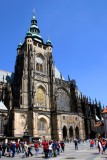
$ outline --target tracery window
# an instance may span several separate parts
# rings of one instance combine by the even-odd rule
[[[41,72],[45,71],[43,69],[44,65],[43,67],[44,64],[44,61],[42,57],[41,56],[37,56],[35,59],[36,61],[36,69],[37,71]]]
[[[44,65],[40,64],[40,72],[43,72],[43,66]]]
[[[37,89],[36,98],[37,96],[37,106],[41,106],[42,107],[43,106],[44,108],[46,101],[45,103],[46,99],[45,92],[44,88],[41,87]]]
[[[59,89],[57,92],[56,98],[57,97],[56,101],[57,109],[60,110],[66,111],[70,111],[70,97],[69,97],[67,92],[62,89]]]
[[[36,66],[36,70],[39,71],[39,64],[37,62]]]
[[[43,64],[41,64],[37,63],[36,66],[36,70],[40,72],[43,72]]]

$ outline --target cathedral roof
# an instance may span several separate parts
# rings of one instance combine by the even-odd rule
[[[100,120],[97,115],[96,116],[96,120]]]
[[[0,110],[7,110],[6,106],[4,104],[1,100],[0,102]]]
[[[57,78],[61,79],[61,74],[59,70],[58,70],[56,66],[55,67],[55,78]],[[64,77],[62,76],[63,81],[64,79]]]
[[[0,82],[4,82],[3,81],[6,83],[10,80],[8,79],[12,79],[13,76],[11,75],[14,73],[2,70],[0,70]],[[55,78],[57,78],[61,79],[61,74],[59,70],[58,70],[56,66],[55,67]],[[64,79],[64,77],[62,76],[63,81]]]
[[[12,72],[8,72],[6,71],[0,70],[0,82],[5,82],[6,83],[10,81],[11,79],[12,81]]]
[[[107,106],[103,111],[102,113],[105,114],[107,114]]]

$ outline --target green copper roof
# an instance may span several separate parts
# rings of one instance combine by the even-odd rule
[[[26,33],[26,37],[27,36],[31,37],[32,36],[32,32],[31,34],[30,30]]]
[[[34,23],[33,26],[32,24],[30,28],[34,28],[38,29],[38,25],[37,27]]]
[[[49,39],[46,41],[46,45],[49,46],[53,47],[51,41]]]
[[[33,37],[37,37],[42,38],[39,34],[33,33],[32,34]]]
[[[30,31],[32,35],[32,38],[35,40],[39,40],[37,41],[43,43],[43,39],[42,38],[40,34],[39,36],[40,31],[38,25],[37,24],[36,15],[35,17],[35,12],[34,10],[33,15],[31,22]]]
[[[18,48],[21,48],[22,44],[21,41],[18,46]]]
[[[36,15],[35,17],[35,12],[33,12],[33,16],[31,20],[31,25],[29,30],[26,34],[26,37],[30,37],[34,39],[34,40],[39,42],[44,43],[42,37],[41,37],[39,28],[37,24]]]

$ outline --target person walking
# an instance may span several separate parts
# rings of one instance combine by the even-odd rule
[[[102,145],[100,139],[98,141],[98,146],[99,154],[101,154],[102,150]]]
[[[17,155],[19,152],[19,144],[20,143],[16,142],[16,149]]]
[[[61,152],[64,152],[65,146],[64,141],[61,141],[60,144],[61,148]]]
[[[48,141],[44,140],[44,142],[42,142],[43,149],[44,149],[45,158],[48,158],[49,148]]]
[[[28,158],[30,154],[32,157],[33,155],[31,151],[32,149],[31,143],[29,143],[28,148]]]
[[[14,140],[11,144],[12,156],[13,157],[15,157],[15,154],[16,144]]]
[[[103,150],[102,149],[102,154],[105,154],[106,144],[106,140],[104,139],[102,139],[102,142],[101,142]]]
[[[28,157],[28,146],[26,141],[24,144],[24,146],[25,156]]]
[[[5,154],[6,149],[6,145],[5,141],[3,141],[2,146],[2,156],[6,155]]]
[[[53,157],[52,156],[52,141],[49,141],[49,158]]]
[[[60,143],[61,142],[57,141],[57,155],[60,155]]]
[[[92,150],[95,144],[95,141],[92,139],[90,142],[90,150],[92,147]]]
[[[74,141],[75,146],[75,150],[78,150],[78,140],[76,138]]]
[[[38,155],[39,149],[39,142],[37,140],[34,144],[35,151],[36,153],[36,157]]]

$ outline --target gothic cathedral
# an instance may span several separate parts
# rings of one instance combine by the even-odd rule
[[[33,15],[29,31],[26,34],[25,40],[23,44],[19,43],[17,50],[17,54],[14,73],[7,76],[3,76],[2,80],[0,83],[0,99],[7,107],[7,119],[7,123],[5,124],[4,133],[6,135],[17,137],[22,137],[24,134],[26,132],[33,137],[38,137],[42,139],[44,137],[47,139],[58,139],[71,140],[75,138],[89,138],[91,132],[97,120],[96,117],[101,121],[101,104],[96,101],[92,103],[90,99],[80,93],[77,87],[75,80],[70,80],[70,78],[66,81],[55,66],[53,62],[52,49],[53,47],[51,42],[49,39],[45,44],[40,34],[40,31],[37,24],[37,20],[34,13]],[[4,79],[7,79],[6,83]]]

